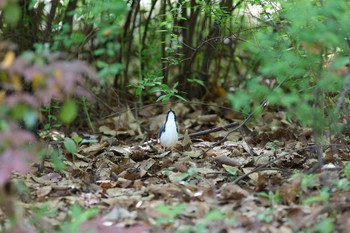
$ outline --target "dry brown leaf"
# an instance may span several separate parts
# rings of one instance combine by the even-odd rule
[[[140,125],[131,111],[130,111],[129,107],[128,110],[121,113],[120,116],[114,117],[113,120],[114,120],[117,131],[117,135],[123,135],[127,134],[132,136],[135,135],[142,135]]]
[[[269,183],[269,177],[265,174],[267,173],[259,172],[258,174],[258,178],[255,184],[255,187],[254,191],[257,192],[264,191],[267,186]]]
[[[117,155],[123,155],[125,157],[129,156],[132,152],[130,148],[130,147],[114,146],[113,146],[109,148],[109,152],[110,151],[116,152]]]
[[[46,177],[41,177],[31,176],[31,180],[32,179],[37,183],[44,185],[48,185],[52,183],[52,181],[45,176]]]
[[[149,153],[143,149],[137,148],[134,150],[133,150],[129,156],[132,160],[136,162],[141,161],[142,161],[149,158]]]
[[[149,127],[150,131],[159,131],[159,129],[160,129],[162,125],[165,120],[166,116],[165,114],[161,114],[163,115],[159,115],[155,117],[151,118],[151,124],[150,122]]]
[[[177,161],[177,162],[173,164],[174,169],[175,167],[174,171],[185,172],[187,171],[190,165],[187,161]]]
[[[135,165],[135,163],[131,161],[129,160],[131,159],[123,159],[118,165],[114,164],[111,166],[110,167],[112,172],[116,175],[118,175],[122,172],[130,168]],[[106,165],[108,165],[108,163],[100,163],[99,167],[106,167]]]
[[[199,115],[197,120],[198,120],[199,123],[211,123],[218,122],[219,120],[219,119],[218,115],[214,114],[210,114],[208,115]]]
[[[201,152],[196,150],[197,151],[187,151],[183,152],[184,155],[189,157],[192,158],[198,158],[200,157],[202,153]]]
[[[39,188],[36,192],[36,194],[39,200],[43,200],[43,198],[47,196],[52,190],[52,187],[50,186],[43,186]]]
[[[285,226],[276,227],[271,225],[269,225],[268,228],[268,232],[275,233],[292,233],[294,232],[291,227]]]
[[[227,149],[225,149],[221,147],[214,147],[211,151],[217,156],[228,156],[232,153]]]
[[[291,183],[283,183],[279,190],[280,195],[283,202],[286,203],[290,204],[294,202],[296,199],[301,188],[300,186],[301,182],[301,177],[295,177],[292,181]]]
[[[99,132],[103,133],[103,134],[111,136],[115,136],[117,135],[117,131],[109,128],[108,126],[104,125],[99,127]]]
[[[124,221],[129,218],[134,219],[137,217],[137,213],[135,211],[131,211],[131,212],[126,209],[117,207],[114,207],[112,210],[103,217],[104,221],[110,221],[115,222]]]
[[[248,196],[249,194],[250,193],[236,185],[232,184],[224,184],[221,188],[218,197],[223,200],[240,200],[243,198]]]
[[[147,171],[157,162],[153,159],[151,158],[147,160],[145,160],[141,162],[139,167],[144,170]]]
[[[120,173],[118,176],[128,180],[134,180],[138,179],[142,177],[141,175],[146,173],[145,172],[141,172],[139,168],[130,168]]]
[[[96,155],[96,154],[102,150],[107,146],[108,146],[108,143],[107,142],[103,142],[101,143],[95,143],[89,146],[90,147],[86,147],[82,148],[82,152],[92,156]]]
[[[204,175],[213,174],[217,174],[220,173],[216,170],[210,168],[204,167],[197,167],[196,170],[197,172]]]
[[[225,156],[218,156],[213,158],[215,162],[216,162],[220,165],[222,166],[225,165],[233,166],[238,167],[241,165],[238,161],[232,158]]]
[[[259,177],[257,173],[254,173],[250,174],[247,176],[255,182],[257,182],[258,178]],[[243,167],[242,169],[245,174],[249,173],[255,169],[254,167]]]
[[[241,146],[250,156],[254,156],[254,154],[256,154],[253,149],[253,148],[248,145],[245,141],[242,141]]]
[[[185,151],[190,151],[193,149],[191,148],[192,142],[188,134],[188,130],[186,129],[184,136],[184,138],[182,142],[182,146]]]
[[[184,179],[185,177],[185,175],[181,172],[177,172],[169,171],[168,176],[169,179],[171,183],[178,183]]]

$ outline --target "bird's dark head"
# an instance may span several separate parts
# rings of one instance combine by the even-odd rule
[[[168,120],[174,119],[175,123],[176,121],[176,116],[175,112],[171,109],[169,109],[167,113],[166,119],[166,123]]]
[[[165,122],[160,129],[160,135],[161,137],[162,133],[164,133],[166,129],[166,125],[169,123],[171,124],[173,121],[176,127],[176,116],[175,112],[171,109],[169,109],[167,113]],[[177,131],[177,126],[176,129]]]

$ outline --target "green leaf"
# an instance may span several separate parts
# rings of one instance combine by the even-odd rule
[[[350,162],[347,162],[344,169],[344,173],[347,179],[350,179]]]
[[[158,86],[154,87],[149,90],[149,93],[153,93],[162,91],[162,89]]]
[[[175,97],[185,102],[187,102],[187,99],[186,99],[179,95],[175,95]]]
[[[105,53],[106,51],[106,49],[104,48],[100,48],[95,50],[94,51],[93,53],[95,56],[99,56]]]
[[[174,206],[170,206],[165,204],[161,204],[157,206],[156,207],[157,211],[161,212],[163,214],[168,217],[172,219],[176,217],[176,216],[180,214],[185,210],[186,210],[187,206],[186,204],[178,204]]]
[[[171,97],[167,95],[163,95],[161,96],[155,101],[158,102],[162,101],[162,103],[166,104],[169,100],[170,98]]]
[[[237,171],[233,169],[235,168],[228,166],[226,166],[225,164],[224,169],[233,176],[237,176]]]
[[[60,158],[60,151],[56,150],[50,155],[50,159],[53,165],[54,169],[58,170],[62,170],[66,167],[62,160]]]
[[[81,141],[82,143],[83,138],[79,137],[81,136],[75,136],[77,137],[73,137],[73,139],[78,145]]]
[[[220,210],[216,209],[209,211],[205,216],[204,218],[209,221],[212,220],[224,220],[226,217]]]
[[[0,131],[3,131],[7,129],[8,127],[8,122],[4,120],[0,120]]]
[[[14,3],[9,1],[9,3],[7,3],[3,12],[3,18],[5,19],[4,21],[12,25],[16,24],[20,17],[21,11],[21,10],[18,4]]]
[[[335,227],[334,226],[334,219],[330,218],[324,218],[326,219],[322,219],[319,223],[315,225],[314,229],[318,232],[323,233],[329,233],[333,232]]]
[[[343,66],[344,66],[349,63],[349,58],[347,57],[337,57],[337,59],[331,64],[331,68],[334,70]]]
[[[23,117],[25,124],[26,128],[31,129],[33,129],[35,127],[37,120],[37,115],[35,111],[28,111],[24,113],[24,117]]]
[[[61,110],[60,115],[60,120],[64,123],[68,124],[72,122],[76,117],[78,112],[77,108],[77,104],[76,104],[75,100],[71,99],[68,99],[64,104]]]
[[[82,224],[91,218],[97,215],[98,211],[98,209],[96,208],[82,209],[79,205],[75,204],[71,207],[70,211],[71,221],[69,222],[65,222],[60,225],[60,232],[78,232],[79,229]]]
[[[86,37],[83,33],[79,32],[73,32],[70,39],[71,39],[72,44],[77,46],[78,45],[82,43],[83,43],[83,42],[86,38]]]
[[[96,62],[96,66],[99,68],[103,68],[108,67],[108,63],[105,62],[100,60],[97,60]]]
[[[193,78],[187,80],[189,81],[189,82],[198,84],[204,87],[205,87],[205,85],[203,81],[199,79]]]
[[[325,188],[320,191],[320,195],[316,196],[309,197],[304,199],[303,202],[303,204],[308,204],[316,202],[324,202],[328,200],[329,200],[329,195],[330,197],[329,191]]]
[[[74,154],[76,151],[76,143],[70,138],[66,138],[64,141],[64,145],[67,150],[72,154]]]

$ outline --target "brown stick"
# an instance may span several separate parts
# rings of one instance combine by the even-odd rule
[[[236,184],[243,179],[254,173],[261,171],[261,170],[267,168],[265,167],[287,156],[288,155],[292,154],[293,152],[300,151],[307,149],[314,148],[314,146],[307,146],[296,150],[293,150],[289,152],[282,155],[281,156],[274,159],[265,164],[263,164],[255,168],[251,171],[245,174],[240,176],[231,183]]]
[[[190,138],[198,136],[205,135],[211,133],[220,131],[224,130],[228,130],[228,129],[236,126],[240,124],[237,122],[232,122],[232,123],[222,126],[211,129],[204,130],[202,131],[196,132],[189,134],[189,136]],[[182,136],[181,138],[180,136],[178,140],[181,140],[185,137]]]

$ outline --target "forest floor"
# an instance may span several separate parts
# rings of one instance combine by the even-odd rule
[[[207,105],[203,111],[200,107],[175,104],[173,108],[177,114],[177,119],[180,135],[186,134],[184,139],[171,151],[164,151],[156,141],[158,135],[158,131],[164,120],[166,108],[146,107],[137,112],[131,111],[123,112],[119,115],[95,122],[97,134],[84,134],[80,132],[73,132],[66,137],[83,138],[73,155],[66,150],[63,144],[64,136],[55,135],[58,140],[49,139],[46,143],[62,151],[65,170],[57,170],[48,158],[41,163],[33,166],[32,171],[24,175],[14,174],[12,180],[23,182],[27,188],[16,197],[17,215],[21,218],[24,226],[30,226],[26,232],[185,232],[273,232],[285,233],[294,232],[347,232],[350,227],[350,201],[349,168],[345,168],[350,158],[349,150],[342,135],[331,136],[324,139],[323,155],[325,163],[324,167],[317,167],[318,162],[311,128],[302,128],[287,120],[285,113],[267,110],[259,117],[238,128],[225,129],[189,139],[186,130],[191,133],[226,125],[233,122],[240,122],[244,120],[229,110],[220,108],[214,105]]]

